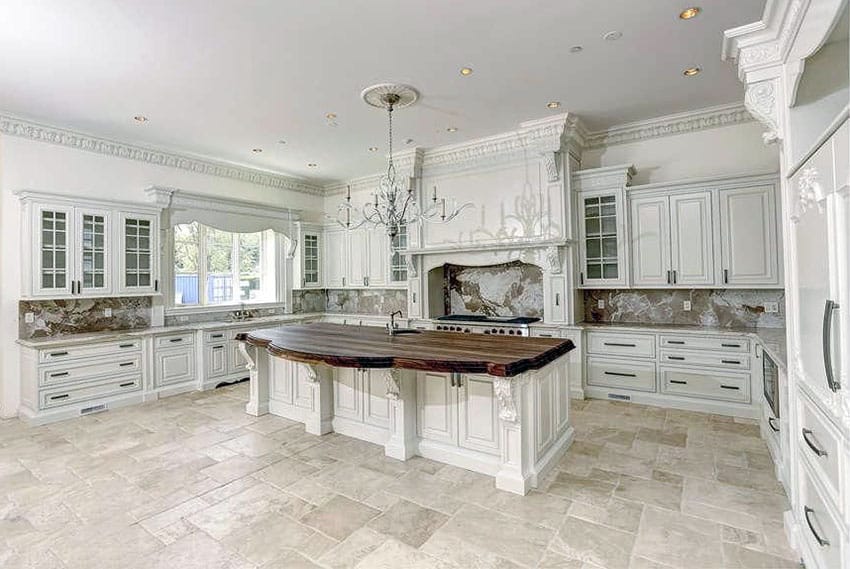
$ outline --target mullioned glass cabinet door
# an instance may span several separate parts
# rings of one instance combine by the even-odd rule
[[[120,293],[154,293],[159,291],[159,284],[157,271],[158,239],[158,227],[157,218],[152,215],[131,214],[123,213],[120,220],[121,259],[120,266]]]
[[[46,205],[35,207],[34,224],[37,234],[34,264],[37,268],[33,273],[33,293],[38,296],[65,295],[72,293],[74,258],[73,238],[74,210],[70,207],[51,207]]]
[[[111,233],[109,212],[100,210],[81,210],[77,209],[75,218],[77,230],[77,261],[78,265],[77,276],[77,294],[94,293],[102,294],[111,292],[111,249],[109,241]]]

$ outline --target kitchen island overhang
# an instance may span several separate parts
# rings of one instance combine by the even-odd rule
[[[246,333],[238,337],[251,376],[250,399],[245,410],[252,415],[270,413],[305,423],[306,432],[317,435],[335,432],[383,445],[386,455],[403,461],[417,455],[494,476],[497,488],[525,495],[558,460],[572,441],[574,433],[569,420],[568,354],[574,347],[570,340],[549,338],[513,338],[428,331],[391,336],[382,328],[323,324],[309,324]]]

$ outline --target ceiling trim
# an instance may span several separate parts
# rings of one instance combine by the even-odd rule
[[[585,149],[590,149],[674,135],[689,133],[703,130],[749,122],[755,120],[743,104],[736,103],[658,117],[652,119],[619,125],[603,131],[590,132],[586,137]]]
[[[300,179],[265,170],[235,164],[227,162],[178,153],[111,140],[57,127],[51,126],[0,113],[0,134],[21,137],[40,142],[48,143],[110,156],[134,160],[155,165],[175,168],[206,175],[221,177],[268,187],[319,196],[324,195],[321,187]]]

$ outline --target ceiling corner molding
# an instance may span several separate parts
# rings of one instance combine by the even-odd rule
[[[664,116],[642,121],[628,123],[610,128],[606,130],[593,132],[586,135],[584,148],[590,149],[662,137],[695,132],[708,129],[733,125],[753,121],[753,117],[743,104],[731,104],[701,109],[694,111]]]
[[[319,196],[323,195],[321,187],[300,179],[260,169],[185,154],[181,154],[98,137],[83,133],[47,125],[0,113],[0,134],[25,138],[40,142],[48,143],[110,156],[143,162],[159,166],[164,166],[206,175],[221,177],[268,187]]]

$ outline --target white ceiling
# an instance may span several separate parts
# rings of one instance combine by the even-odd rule
[[[0,0],[0,111],[106,137],[189,152],[320,180],[340,179],[380,171],[386,149],[385,114],[362,103],[358,93],[371,84],[387,81],[411,83],[422,92],[419,104],[396,114],[397,148],[409,137],[424,147],[453,143],[515,129],[520,122],[567,110],[580,116],[592,130],[635,120],[742,100],[743,91],[731,64],[719,61],[723,30],[759,20],[765,0],[691,0],[704,10],[695,20],[679,21],[678,14],[690,0],[60,0]],[[697,78],[685,79],[681,71],[695,64],[704,69]],[[601,39],[610,29],[623,32],[622,40],[612,42]],[[552,111],[544,105],[551,100],[560,100],[563,108]],[[337,126],[328,126],[327,112],[337,113]],[[463,78],[458,69],[468,64],[475,72]],[[141,114],[151,119],[139,125],[131,117]],[[568,53],[573,44],[585,47],[581,54]]]

